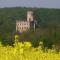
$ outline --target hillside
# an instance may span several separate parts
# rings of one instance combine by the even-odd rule
[[[23,7],[25,8],[17,7],[13,7],[15,8],[0,8],[0,40],[6,40],[10,39],[10,37],[15,31],[15,22],[17,19],[20,20],[26,20],[26,13],[29,9],[30,10],[34,11],[34,16],[35,20],[39,21],[38,22],[38,26],[37,27],[41,29],[42,33],[44,31],[42,30],[46,31],[43,29],[47,29],[48,32],[49,30],[49,34],[51,34],[51,30],[52,28],[54,32],[56,32],[60,33],[60,9],[55,9],[41,8],[27,8]],[[58,35],[60,36],[59,33]],[[46,33],[46,32],[45,31],[45,33]]]

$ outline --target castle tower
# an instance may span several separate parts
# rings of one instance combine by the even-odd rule
[[[27,14],[27,21],[32,22],[33,20],[33,11],[28,11]]]

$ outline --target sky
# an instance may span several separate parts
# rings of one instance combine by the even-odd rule
[[[60,10],[60,0],[0,0],[0,8],[7,7],[33,7],[46,8],[59,8]]]

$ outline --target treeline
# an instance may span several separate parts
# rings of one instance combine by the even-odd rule
[[[15,29],[16,25],[15,22],[16,24],[16,20],[26,20],[27,15],[26,17],[27,11],[32,10],[34,13],[34,20],[37,20],[38,24],[37,23],[37,28],[35,33],[31,32],[33,33],[30,32],[30,34],[33,36],[30,37],[29,35],[29,40],[30,38],[33,42],[34,41],[38,43],[40,40],[44,40],[45,42],[45,39],[48,43],[49,41],[53,43],[53,42],[58,44],[60,41],[60,9],[55,9],[41,8],[27,8],[23,7],[25,8],[19,7],[15,7],[11,8],[0,8],[0,40],[4,42],[1,42],[6,44],[7,42],[10,43],[12,42],[12,37],[13,37],[15,33]],[[24,36],[21,36],[25,38],[24,39],[28,40],[27,36],[28,37],[28,35],[26,35],[26,32]],[[20,39],[24,40],[22,38]],[[38,36],[35,36],[36,35]]]

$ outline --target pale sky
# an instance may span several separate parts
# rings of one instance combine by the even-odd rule
[[[21,7],[21,6],[24,7],[33,7],[46,8],[59,8],[60,10],[60,0],[0,0],[0,8],[3,7],[18,7],[16,6]]]

